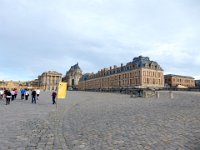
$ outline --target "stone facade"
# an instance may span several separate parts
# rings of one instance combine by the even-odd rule
[[[57,90],[58,83],[61,81],[62,81],[62,74],[55,71],[50,71],[42,73],[42,75],[38,76],[39,84],[40,89],[47,90],[51,90],[49,91],[53,90]]]
[[[39,84],[40,85],[39,79],[35,79],[35,80],[28,82],[28,88],[32,89],[36,89],[40,88]]]
[[[140,56],[139,57],[135,57],[132,62],[130,62],[125,65],[121,64],[120,68],[116,66],[102,69],[95,74],[91,73],[84,74],[81,79],[80,79],[78,88],[81,90],[87,90],[108,89],[119,89],[124,88],[122,89],[133,88],[163,88],[164,86],[164,79],[163,70],[157,62],[153,61],[151,61],[148,57],[144,57]]]
[[[177,87],[179,85],[187,87],[195,87],[195,81],[193,77],[185,76],[170,74],[164,76],[165,80],[165,84],[170,86],[171,87]]]
[[[0,81],[0,88],[13,89],[15,88],[16,89],[26,88],[27,87],[27,83],[25,82],[18,81],[14,81],[10,80],[12,81]]]
[[[200,80],[195,80],[195,85],[196,87],[200,87]]]
[[[70,88],[74,89],[78,87],[79,80],[82,76],[82,71],[79,66],[78,63],[76,64],[73,66],[72,65],[69,71],[67,71],[66,75],[63,80],[67,82],[68,86],[68,88]]]

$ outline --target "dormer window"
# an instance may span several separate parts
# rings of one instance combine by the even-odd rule
[[[149,68],[151,68],[151,64],[149,64]]]

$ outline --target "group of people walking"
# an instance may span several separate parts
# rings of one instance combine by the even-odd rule
[[[38,89],[35,90],[36,89],[31,90],[32,102],[33,103],[37,104],[36,103],[36,100],[39,100],[40,90]],[[25,96],[25,101],[26,100],[28,100],[30,94],[29,89],[22,89],[20,90],[21,96],[21,100],[23,100]]]
[[[31,93],[29,91],[29,89],[22,89],[20,90],[21,94],[21,100],[23,100],[25,96],[25,100],[28,100],[30,94],[31,94],[32,97],[32,103],[36,103],[36,100],[39,100],[40,90],[38,89],[34,90],[36,89],[31,90]]]
[[[37,90],[33,89],[32,90],[26,89],[20,89],[21,99],[21,100],[26,99],[24,100],[28,100],[30,95],[31,95],[31,97],[32,103],[36,104],[36,101],[39,100],[40,93],[40,89],[35,89]],[[11,90],[4,88],[5,89],[1,88],[0,91],[0,99],[1,99],[5,98],[6,100],[6,105],[10,104],[11,99],[12,101],[16,99],[17,97],[18,92],[17,89],[13,89]],[[57,95],[56,91],[53,91],[51,95],[52,97],[52,104],[56,104],[56,100],[55,100]]]
[[[18,92],[17,89],[14,89],[10,90],[5,88],[3,89],[4,88],[0,89],[0,99],[1,99],[5,98],[6,100],[6,105],[10,104],[11,99],[12,101],[16,99],[17,97]],[[28,100],[30,93],[32,97],[32,103],[35,103],[36,105],[36,100],[39,100],[40,90],[38,89],[35,90],[34,88],[33,90],[25,89],[20,89],[21,96],[21,100],[23,100],[25,97],[25,100]],[[30,92],[31,91],[31,94]]]
[[[18,93],[17,89],[13,89],[11,90],[4,88],[6,89],[1,88],[3,89],[0,89],[0,99],[3,99],[4,96],[6,100],[6,105],[10,104],[11,99],[12,101],[16,99]]]

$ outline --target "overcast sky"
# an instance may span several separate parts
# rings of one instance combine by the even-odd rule
[[[20,81],[32,80],[45,71],[54,70],[64,75],[69,68],[78,62],[84,73],[89,72],[96,72],[102,68],[115,65],[119,66],[121,63],[125,64],[140,55],[145,56],[149,56],[151,60],[157,61],[164,70],[165,74],[173,73],[171,74],[188,75],[200,80],[200,0],[0,0],[0,80],[22,80]]]

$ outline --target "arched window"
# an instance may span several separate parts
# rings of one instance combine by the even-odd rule
[[[149,68],[151,68],[151,64],[149,64]]]

